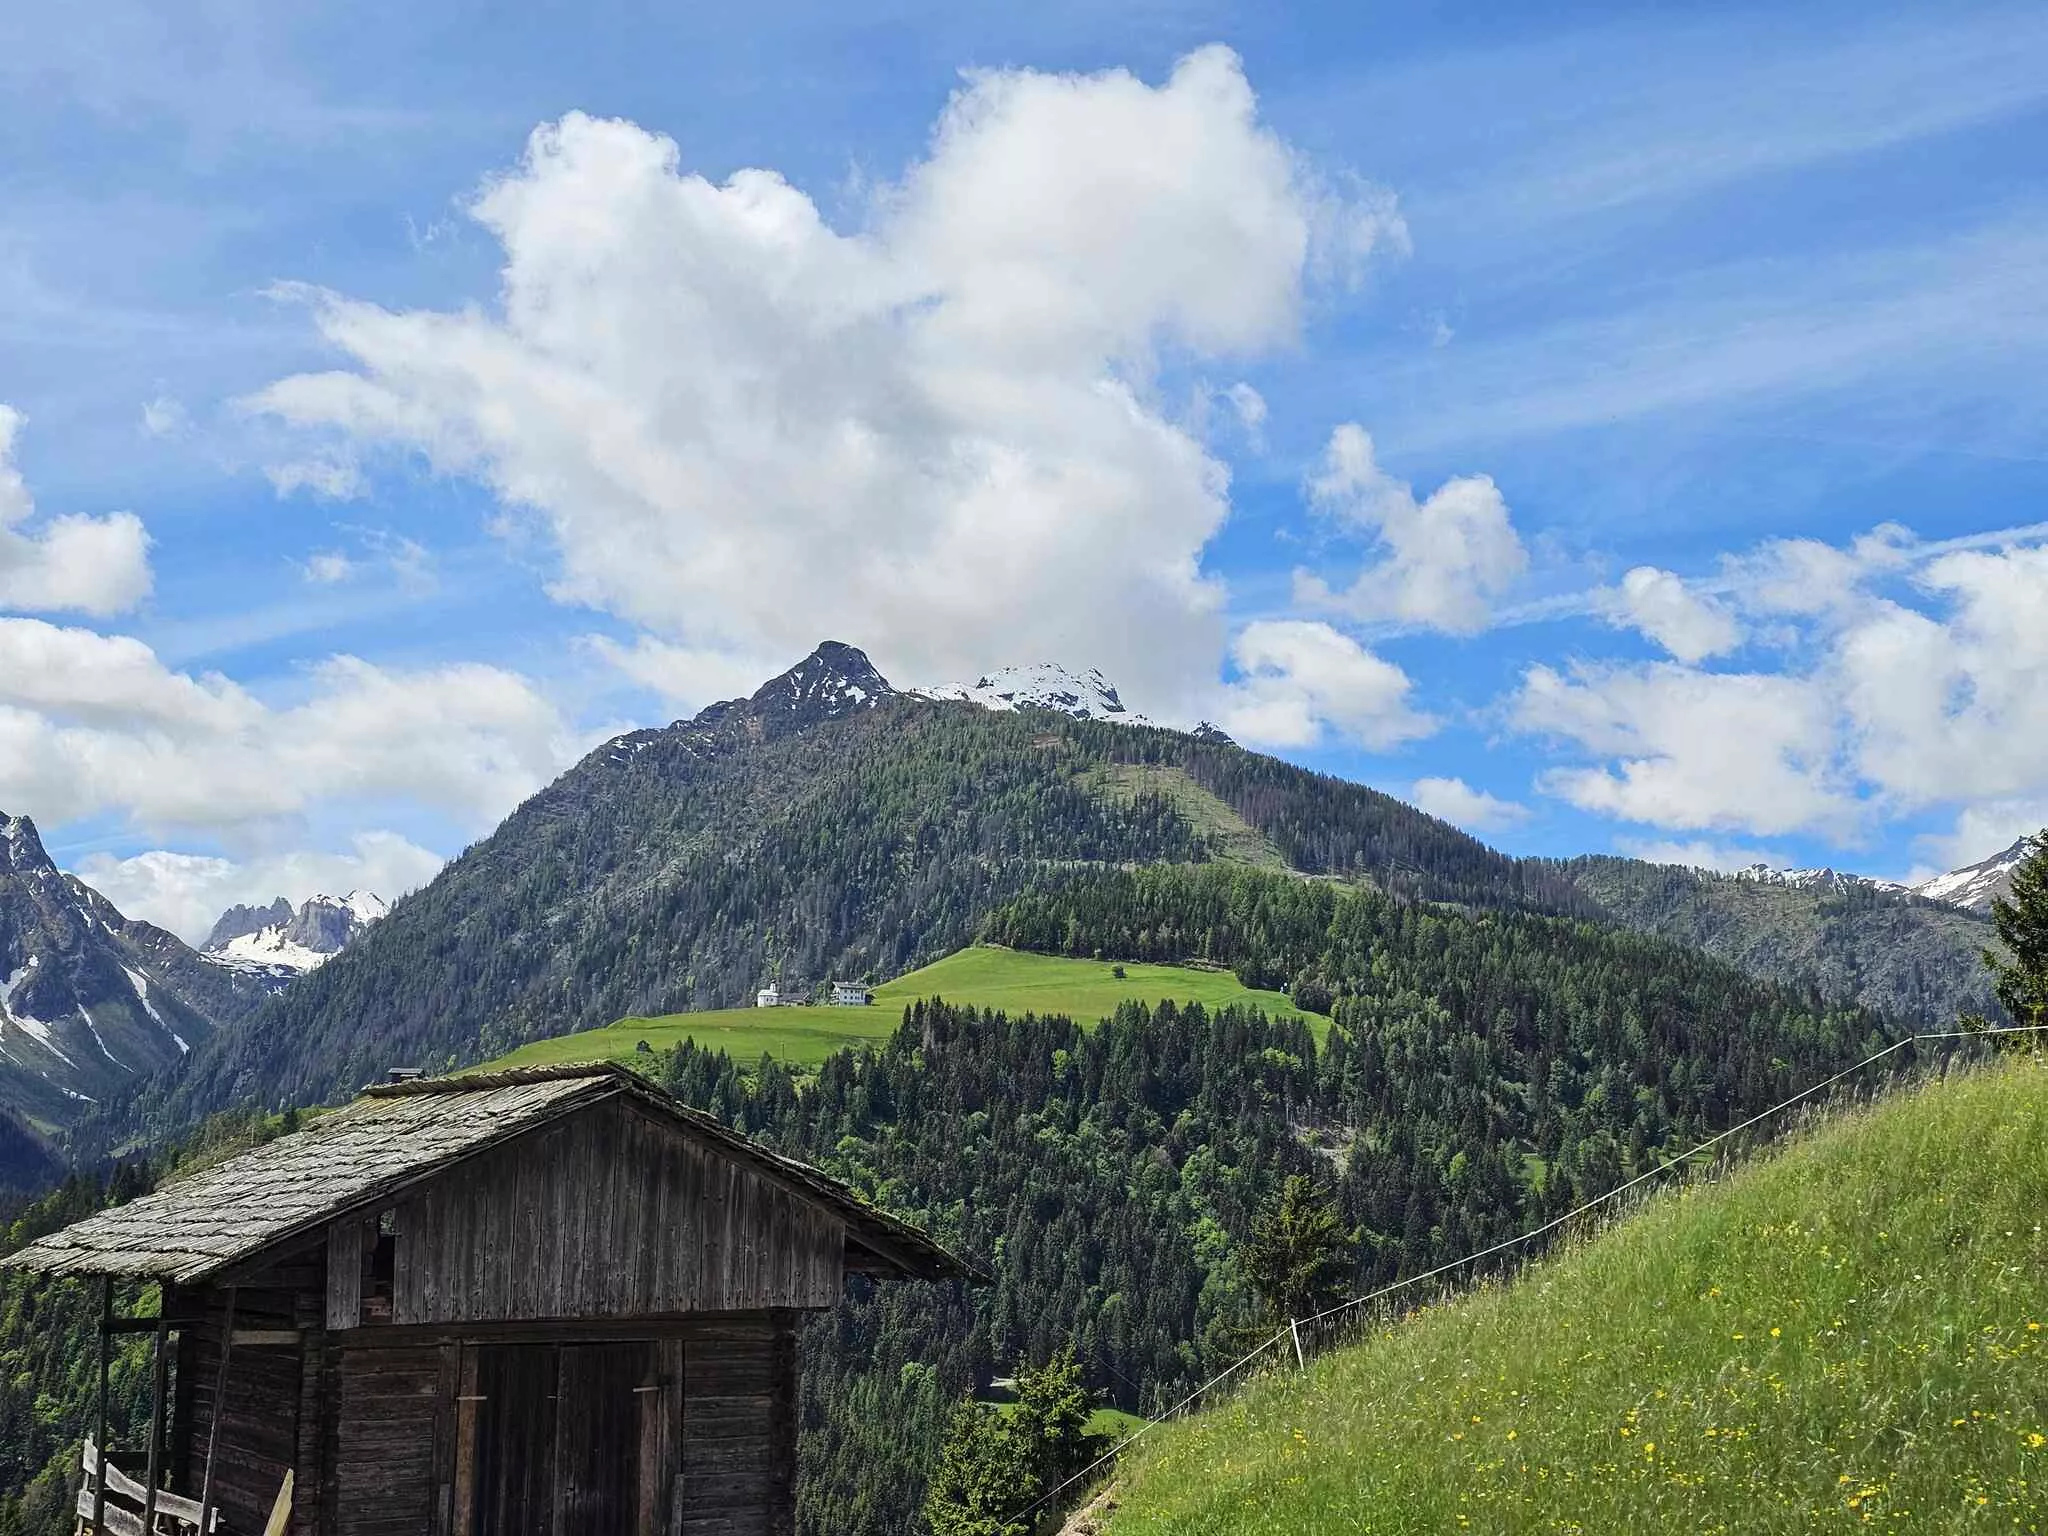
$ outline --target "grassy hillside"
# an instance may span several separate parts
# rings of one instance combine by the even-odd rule
[[[1133,1450],[1110,1536],[1216,1533],[1597,1532],[2044,1531],[2048,1514],[2048,1065],[2035,1058],[1919,1090],[1826,1128],[1724,1182],[1679,1192],[1515,1284],[1422,1313],[1371,1341],[1314,1362],[1306,1374],[1271,1375],[1215,1411],[1157,1431]]]
[[[795,1066],[815,1066],[840,1047],[884,1039],[896,1030],[906,1004],[929,997],[1014,1015],[1032,1013],[1092,1021],[1108,1016],[1125,1000],[1199,1002],[1212,1010],[1234,1004],[1257,1007],[1277,1017],[1298,1014],[1284,993],[1246,989],[1229,971],[1154,964],[1128,964],[1119,980],[1111,962],[1064,958],[974,946],[877,987],[870,1007],[739,1008],[626,1019],[602,1028],[532,1042],[493,1063],[505,1067],[633,1057],[643,1042],[657,1051],[689,1038],[747,1063],[766,1053]],[[1317,1027],[1326,1021],[1307,1015]]]

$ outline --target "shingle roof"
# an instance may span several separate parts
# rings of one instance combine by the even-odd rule
[[[849,1237],[883,1270],[928,1279],[977,1276],[920,1231],[868,1205],[842,1184],[815,1169],[765,1149],[612,1063],[500,1071],[380,1085],[310,1126],[171,1183],[132,1202],[83,1219],[0,1260],[0,1266],[42,1272],[161,1279],[186,1284],[202,1281],[352,1210],[371,1206],[459,1161],[600,1099],[626,1094],[670,1119],[681,1130],[833,1211],[847,1222]]]

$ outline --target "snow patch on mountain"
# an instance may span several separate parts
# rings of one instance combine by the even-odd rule
[[[132,1070],[109,1049],[89,1009],[80,1003],[78,1010],[102,1056],[110,1063],[125,1071]]]
[[[1915,893],[1925,898],[1987,913],[1994,899],[2010,895],[2012,874],[2030,852],[2030,838],[2021,838],[2008,848],[1982,861],[1947,872],[1912,887]]]
[[[4,1042],[7,1029],[11,1026],[70,1065],[71,1060],[57,1043],[54,1034],[54,1021],[44,1021],[23,1010],[17,1011],[15,1004],[16,994],[22,990],[35,973],[41,957],[31,955],[24,964],[10,972],[0,990],[0,1042]]]
[[[157,1009],[150,996],[149,978],[140,971],[124,966],[123,970],[134,988],[139,1001],[150,1018],[171,1037],[181,1054],[189,1054],[190,1047],[186,1040],[176,1031]]]
[[[1053,662],[1001,668],[968,684],[948,684],[909,690],[914,695],[938,701],[968,702],[993,711],[1004,712],[1028,709],[1047,710],[1078,718],[1147,726],[1155,723],[1125,707],[1115,686],[1096,668],[1078,674]]]

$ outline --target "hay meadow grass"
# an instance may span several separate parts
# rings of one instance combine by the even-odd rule
[[[642,1043],[657,1051],[693,1038],[701,1047],[724,1050],[743,1066],[757,1062],[764,1053],[797,1068],[814,1068],[838,1049],[886,1039],[894,1033],[909,1002],[932,998],[1011,1014],[1064,1015],[1086,1025],[1112,1015],[1122,1001],[1198,1003],[1211,1010],[1233,1005],[1256,1008],[1276,1017],[1298,1015],[1286,994],[1245,988],[1231,972],[1223,969],[1128,962],[1119,967],[1116,962],[1040,955],[994,946],[973,946],[875,987],[870,1007],[745,1008],[629,1018],[600,1028],[534,1041],[487,1065],[490,1069],[581,1061],[634,1059]],[[1328,1031],[1326,1018],[1302,1014],[1320,1038]]]
[[[2048,1526],[2048,1065],[2038,1054],[1930,1084],[1828,1121],[1768,1159],[1655,1199],[1611,1229],[1501,1285],[1417,1313],[1299,1371],[1271,1371],[1210,1412],[1159,1428],[1127,1453],[1108,1536],[1404,1536],[1408,1533],[1770,1533],[1854,1531],[2043,1533]]]

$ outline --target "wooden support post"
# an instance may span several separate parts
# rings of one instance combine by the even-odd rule
[[[237,1289],[231,1286],[226,1291],[225,1314],[222,1325],[220,1353],[209,1417],[207,1458],[203,1476],[200,1506],[199,1536],[211,1536],[212,1530],[215,1470],[225,1403],[225,1389],[233,1344]]]
[[[93,1524],[95,1536],[104,1536],[108,1462],[109,1402],[109,1383],[114,1305],[114,1277],[107,1275],[102,1277],[99,1366],[95,1438],[99,1459],[93,1504]]]
[[[168,1285],[160,1287],[159,1313],[153,1340],[151,1407],[143,1523],[144,1536],[156,1536],[156,1514],[160,1482],[168,1381],[167,1341],[168,1323],[163,1304],[168,1298]]]
[[[1298,1328],[1298,1322],[1290,1317],[1289,1327],[1297,1359],[1298,1368],[1305,1371],[1305,1356]]]

